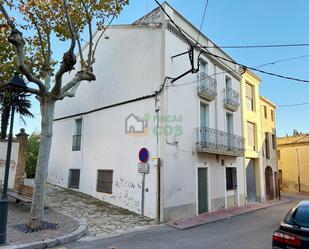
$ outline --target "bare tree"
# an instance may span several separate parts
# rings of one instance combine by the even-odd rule
[[[49,159],[52,137],[52,126],[54,115],[55,102],[61,100],[67,97],[74,97],[76,91],[81,82],[86,81],[94,81],[96,78],[93,72],[92,67],[95,62],[95,52],[97,45],[93,43],[93,29],[97,27],[102,33],[106,29],[105,22],[112,19],[119,14],[125,5],[128,4],[128,0],[73,0],[68,2],[67,0],[31,0],[9,1],[0,0],[0,20],[5,20],[5,31],[9,30],[7,40],[8,44],[8,48],[14,47],[14,60],[17,70],[24,75],[29,82],[33,83],[34,87],[29,87],[28,92],[34,94],[40,103],[41,115],[41,137],[37,165],[33,198],[29,224],[34,229],[40,228],[44,217],[44,200],[46,189],[46,185]],[[66,42],[68,49],[63,55],[62,60],[59,65],[53,57],[52,46],[52,38],[56,38],[60,41]],[[80,68],[68,82],[63,82],[63,76],[74,69],[78,59],[80,63]],[[79,34],[84,34],[88,29],[89,42],[86,50],[82,50],[82,42]],[[16,20],[10,17],[8,9],[14,8],[23,16],[23,20]],[[24,38],[23,33],[34,33],[34,35]],[[79,55],[75,56],[75,49],[78,49]],[[101,36],[95,41],[98,43]],[[1,36],[0,41],[5,41]],[[5,84],[4,80],[1,84]]]

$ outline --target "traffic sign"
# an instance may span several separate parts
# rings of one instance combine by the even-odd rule
[[[141,148],[139,152],[139,158],[140,162],[145,163],[147,163],[149,160],[149,153],[148,149],[144,148]]]

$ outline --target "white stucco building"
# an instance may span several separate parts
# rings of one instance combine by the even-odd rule
[[[132,25],[112,25],[106,32],[98,47],[94,70],[97,80],[92,83],[83,83],[78,90],[75,98],[67,99],[57,103],[55,112],[54,131],[48,177],[48,182],[64,187],[71,187],[102,200],[138,213],[142,213],[142,174],[138,172],[138,151],[144,147],[150,151],[149,174],[145,174],[144,215],[161,220],[167,220],[188,217],[204,212],[210,212],[245,203],[245,196],[241,101],[241,76],[236,65],[203,52],[200,57],[199,73],[190,73],[173,82],[170,78],[175,78],[192,68],[188,54],[173,58],[173,56],[188,51],[189,46],[186,39],[194,45],[199,35],[199,45],[194,48],[194,68],[196,69],[201,46],[209,47],[207,51],[232,61],[230,57],[221,50],[203,34],[198,35],[198,30],[166,3],[162,6],[186,35],[185,39],[158,7]]]

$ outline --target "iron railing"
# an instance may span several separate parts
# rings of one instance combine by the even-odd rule
[[[240,97],[239,93],[232,89],[233,88],[227,87],[225,89],[225,100],[224,98],[225,104],[226,106],[230,106],[235,109],[239,109],[238,108],[240,104]]]
[[[204,96],[209,99],[211,99],[211,100],[215,98],[217,94],[217,84],[216,80],[209,76],[205,73],[201,72],[203,73],[199,73],[197,77],[198,77],[198,94]]]
[[[73,151],[80,151],[81,147],[81,135],[73,135],[73,139],[72,148]]]
[[[244,155],[244,137],[238,136],[221,131],[205,127],[201,128],[196,128],[196,142],[197,150],[201,152],[205,152],[218,154],[222,154],[240,156]]]

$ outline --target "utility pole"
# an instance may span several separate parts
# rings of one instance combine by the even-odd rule
[[[296,150],[297,164],[297,170],[298,184],[298,189],[299,193],[301,192],[301,188],[300,175],[300,170],[299,159],[299,155],[297,147]]]

